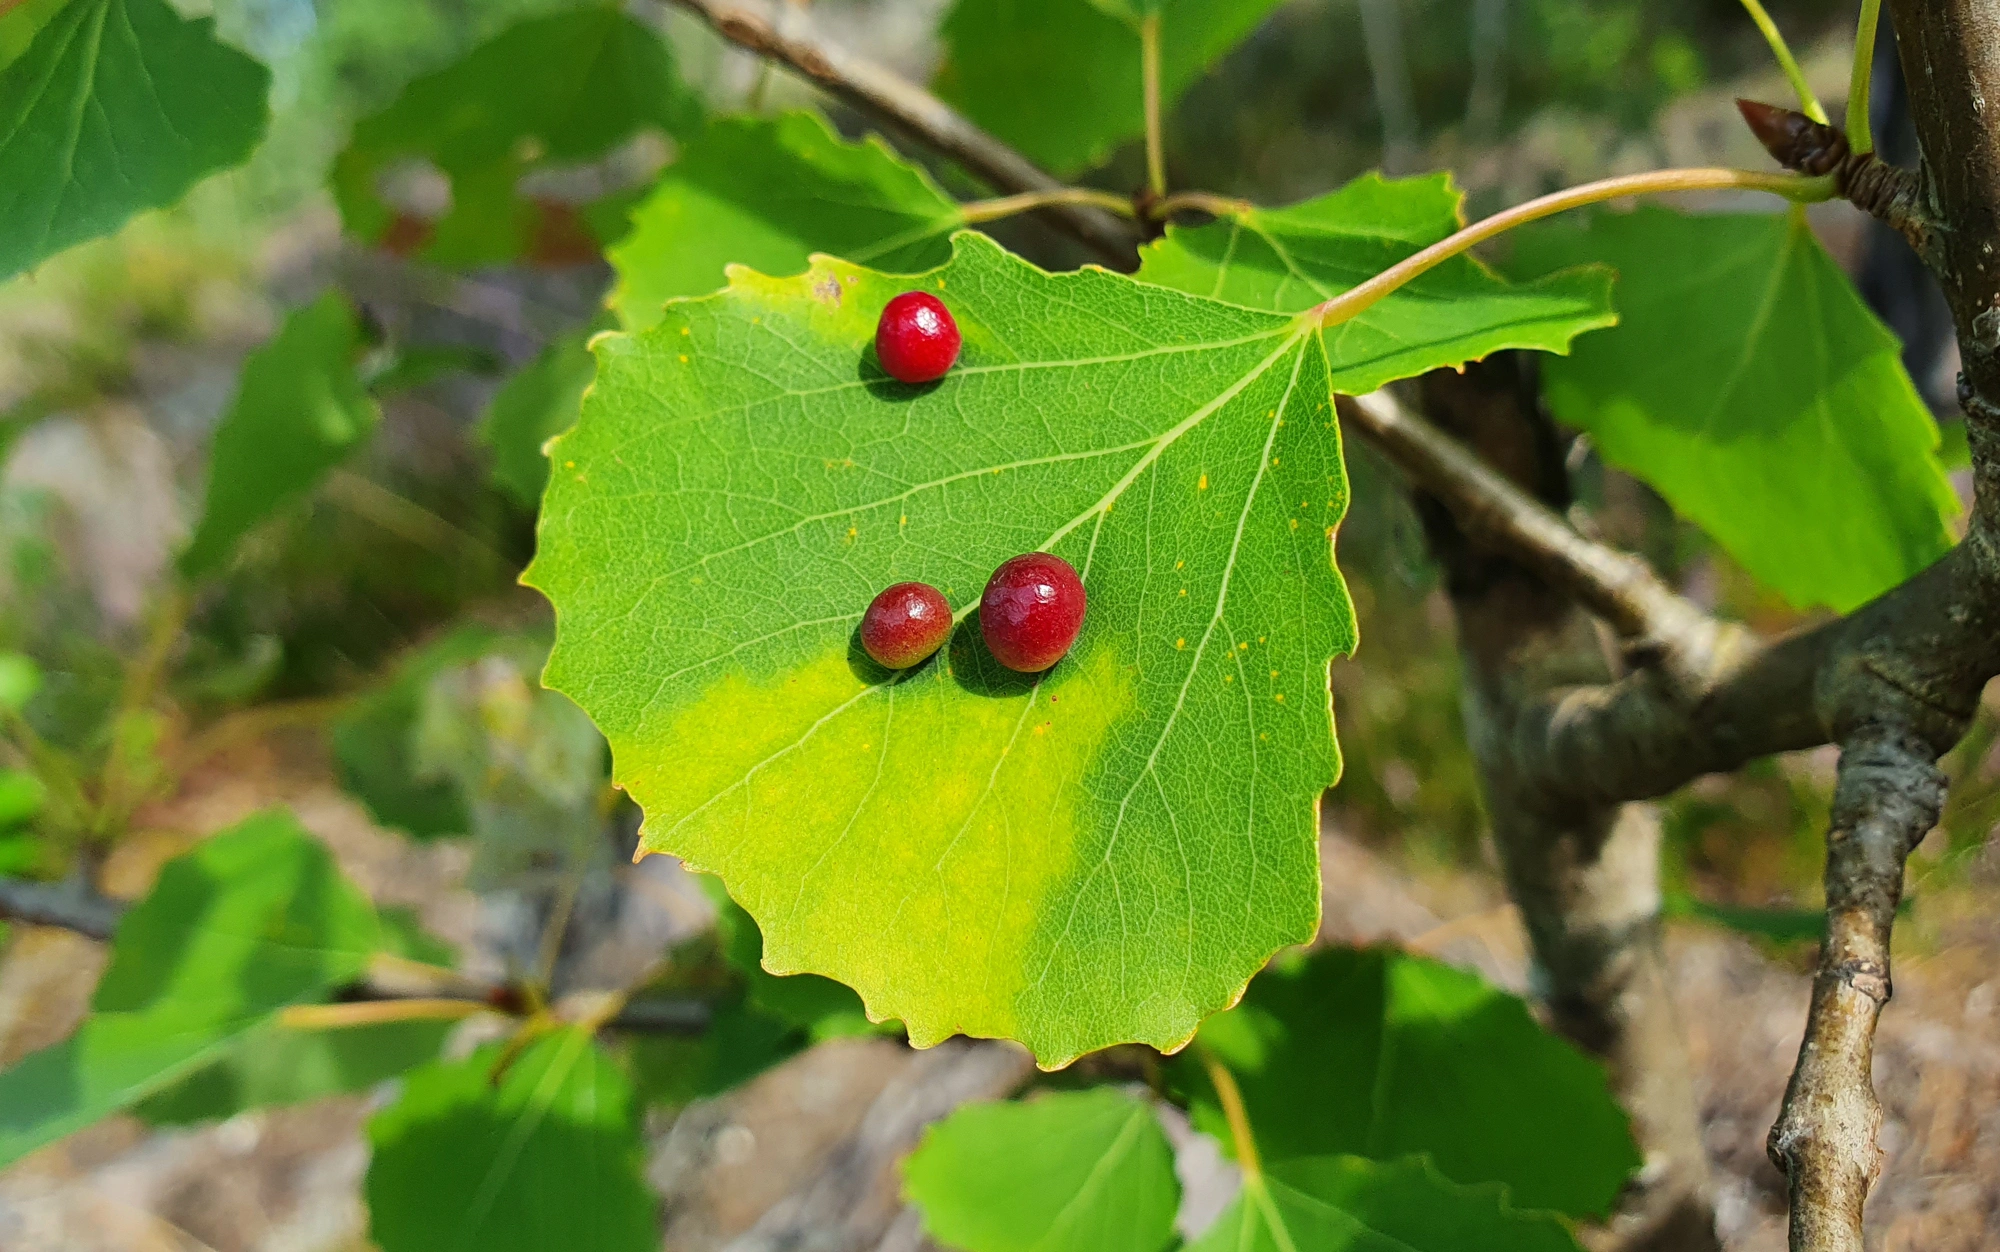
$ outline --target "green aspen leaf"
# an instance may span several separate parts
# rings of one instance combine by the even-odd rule
[[[657,325],[667,299],[708,294],[725,284],[725,266],[738,263],[765,274],[788,275],[804,271],[811,253],[824,252],[887,270],[922,270],[949,257],[948,233],[964,223],[960,209],[924,172],[904,162],[877,137],[847,144],[817,113],[797,111],[771,118],[739,117],[720,119],[688,147],[632,215],[632,231],[608,252],[619,278],[610,299],[629,331]]]
[[[1537,1025],[1523,1002],[1452,966],[1387,950],[1330,948],[1281,960],[1252,982],[1240,1005],[1202,1024],[1200,1042],[1235,1073],[1261,1152],[1270,1159],[1338,1154],[1385,1160],[1426,1152],[1444,1175],[1460,1183],[1505,1183],[1515,1203],[1582,1216],[1603,1215],[1641,1160],[1600,1065]],[[1201,1066],[1185,1056],[1172,1061],[1174,1079],[1192,1093],[1195,1124],[1227,1143],[1230,1134]]]
[[[1753,575],[1799,607],[1823,604],[1844,613],[1904,580],[1947,551],[1958,503],[1938,459],[1939,431],[1901,364],[1899,341],[1876,318],[1811,233],[1803,213],[1690,216],[1648,206],[1630,213],[1598,213],[1584,226],[1550,226],[1520,238],[1513,268],[1530,273],[1580,261],[1605,261],[1618,268],[1619,329],[1582,340],[1571,359],[1547,363],[1543,388],[1556,417],[1589,432],[1604,458],[1654,487]]]
[[[72,0],[36,31],[29,45],[0,72],[0,278],[10,277],[79,242],[112,232],[135,213],[173,204],[201,177],[244,160],[265,131],[269,74],[258,62],[214,39],[211,19],[185,20],[164,0]]]
[[[331,1095],[362,1091],[436,1057],[455,1023],[436,1021],[399,1021],[330,1029],[296,1030],[268,1020],[235,1039],[221,1058],[134,1106],[134,1113],[153,1125],[181,1125],[223,1119],[245,1110],[292,1105]],[[454,955],[448,947],[422,929],[414,914],[400,909],[381,910],[378,951],[447,968]]]
[[[967,1252],[1159,1252],[1172,1241],[1180,1191],[1171,1148],[1146,1101],[1110,1087],[1049,1095],[1028,1101],[970,1104],[930,1128],[903,1165],[906,1195],[922,1208],[925,1231],[938,1243]]]
[[[659,327],[596,340],[599,371],[576,428],[554,440],[537,557],[525,578],[554,602],[559,630],[545,680],[577,701],[611,740],[617,780],[646,811],[642,845],[719,875],[763,930],[767,970],[824,974],[857,988],[872,1019],[900,1018],[919,1047],[956,1033],[1021,1039],[1050,1067],[1124,1039],[1176,1048],[1279,948],[1311,937],[1318,917],[1315,799],[1339,774],[1326,682],[1329,659],[1352,648],[1354,621],[1329,543],[1348,498],[1331,393],[1361,390],[1497,348],[1559,339],[1553,320],[1525,330],[1507,292],[1336,327],[1202,299],[1096,269],[1052,276],[963,231],[948,266],[916,278],[886,276],[826,257],[790,280],[737,270],[725,293],[671,304]],[[922,578],[967,613],[1000,560],[1039,547],[1068,558],[1087,584],[1091,610],[1071,655],[1039,680],[1001,671],[965,625],[933,662],[893,677],[874,668],[852,645],[861,610],[889,582]],[[909,389],[883,376],[868,347],[885,302],[911,286],[943,294],[965,338],[960,364],[936,386]]]
[[[1168,108],[1225,53],[1252,32],[1278,0],[969,0],[957,0],[941,26],[946,55],[934,85],[939,94],[984,128],[1061,176],[1101,163],[1119,143],[1141,136],[1145,129],[1139,19],[1145,11],[1156,9],[1160,24],[1160,79],[1163,104]]]
[[[39,667],[26,655],[14,652],[0,652],[0,713],[20,713],[41,687],[42,678]]]
[[[583,394],[594,374],[595,364],[587,348],[587,331],[554,339],[536,359],[509,379],[495,396],[477,431],[477,438],[492,451],[492,482],[519,505],[531,509],[538,506],[547,478],[547,462],[542,449],[549,438],[574,424]]]
[[[1318,1157],[1283,1161],[1246,1180],[1238,1198],[1202,1237],[1189,1246],[1191,1252],[1581,1252],[1573,1235],[1552,1215],[1512,1210],[1499,1187],[1467,1187],[1451,1182],[1420,1158],[1384,1163],[1350,1157]]]
[[[436,1252],[476,1248],[486,1252],[541,1252],[553,1248],[588,1249],[592,1252],[650,1252],[660,1246],[653,1194],[643,1177],[644,1151],[632,1082],[582,1028],[568,1027],[542,1035],[506,1064],[507,1044],[489,1044],[461,1061],[433,1063],[409,1074],[398,1102],[381,1111],[367,1127],[373,1153],[366,1182],[371,1238],[384,1252]]]
[[[1445,175],[1391,181],[1370,173],[1327,195],[1280,209],[1247,208],[1235,217],[1192,228],[1169,226],[1166,235],[1143,248],[1138,279],[1259,309],[1296,313],[1350,289],[1425,246],[1451,234],[1461,225],[1462,197]],[[1423,334],[1447,305],[1505,300],[1506,310],[1487,304],[1489,334],[1518,346],[1561,352],[1580,331],[1613,324],[1609,271],[1591,266],[1552,274],[1530,283],[1510,284],[1471,256],[1460,256],[1436,267],[1356,317],[1350,326],[1377,330],[1388,338]]]
[[[179,559],[183,573],[195,578],[225,566],[238,541],[261,522],[308,492],[372,432],[381,414],[354,371],[362,340],[356,314],[343,297],[333,292],[291,313],[275,338],[245,361],[236,397],[212,441],[205,508],[192,540]]]
[[[506,261],[534,253],[551,232],[580,232],[572,205],[539,202],[523,195],[519,185],[525,174],[552,165],[572,165],[602,157],[634,134],[653,128],[682,136],[700,128],[700,105],[679,82],[669,48],[655,33],[614,5],[595,4],[520,22],[474,49],[458,62],[410,83],[393,103],[357,125],[349,145],[336,160],[331,184],[349,232],[369,241],[388,241],[435,263],[464,266]],[[381,181],[401,163],[426,160],[450,181],[450,209],[412,240],[397,239],[409,225],[382,193]]]
[[[378,921],[368,901],[340,875],[329,854],[284,811],[253,816],[166,864],[152,892],[122,918],[88,1017],[71,1038],[34,1054],[0,1075],[0,1165],[159,1092],[214,1061],[288,1005],[317,1001],[330,990],[360,976],[379,941]]]
[[[472,821],[457,785],[448,779],[421,776],[415,759],[413,734],[430,681],[447,669],[479,658],[495,648],[503,636],[485,625],[464,625],[418,648],[399,661],[387,682],[349,707],[333,724],[331,737],[336,773],[343,788],[362,802],[375,821],[421,839],[470,833]]]

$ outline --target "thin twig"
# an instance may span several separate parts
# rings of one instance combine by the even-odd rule
[[[80,878],[72,878],[60,883],[45,883],[0,877],[0,918],[28,924],[61,927],[100,941],[110,940],[126,907],[123,902],[102,895]]]
[[[1634,195],[1732,189],[1763,191],[1797,202],[1829,199],[1834,192],[1830,180],[1726,168],[1690,168],[1661,170],[1609,178],[1575,186],[1516,205],[1462,229],[1315,307],[1306,314],[1324,325],[1334,325],[1354,317],[1420,275],[1483,242],[1522,225],[1569,210]]]
[[[1062,190],[1059,181],[934,97],[885,68],[846,51],[814,35],[808,15],[788,5],[775,12],[759,0],[669,0],[701,18],[726,39],[755,54],[785,64],[837,98],[900,127],[999,190],[1007,193]],[[1058,205],[1049,210],[1053,220],[1109,263],[1123,268],[1132,265],[1139,236],[1134,227],[1090,205]]]
[[[1468,535],[1517,557],[1572,595],[1621,634],[1667,651],[1704,650],[1711,644],[1715,624],[1708,615],[1664,584],[1644,561],[1579,534],[1564,519],[1504,477],[1461,444],[1403,406],[1386,391],[1340,401],[1342,420],[1365,435],[1419,486],[1442,501]]]
[[[1768,1155],[1790,1181],[1790,1247],[1797,1252],[1863,1252],[1863,1206],[1881,1164],[1877,1141],[1882,1112],[1872,1082],[1872,1047],[1879,1014],[1891,995],[1890,936],[1902,888],[1905,859],[1940,817],[1947,784],[1928,743],[1897,727],[1868,723],[1844,743],[1828,839],[1826,881],[1828,932],[1815,978],[1807,1027],[1781,1111],[1768,1139]]]

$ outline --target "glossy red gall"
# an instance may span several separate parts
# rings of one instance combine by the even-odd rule
[[[879,664],[890,669],[903,669],[915,666],[936,652],[949,635],[953,618],[949,604],[936,588],[921,582],[901,582],[886,589],[876,596],[864,613],[859,632],[862,648]]]
[[[1052,667],[1069,651],[1078,636],[1086,611],[1086,591],[1076,571],[1066,561],[1049,553],[1034,552],[1012,558],[998,567],[985,588],[979,609],[982,634],[992,655],[1009,669],[1025,673],[1039,673]]]
[[[877,326],[875,343],[878,360],[889,375],[906,384],[928,383],[942,377],[955,362],[961,349],[961,335],[951,314],[941,301],[927,292],[912,291],[895,296],[884,309]]]

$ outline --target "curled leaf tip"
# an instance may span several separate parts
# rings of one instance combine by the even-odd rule
[[[1849,154],[1847,139],[1839,130],[1795,110],[1739,98],[1737,106],[1748,127],[1774,159],[1788,169],[1812,176],[1824,175],[1835,169]]]

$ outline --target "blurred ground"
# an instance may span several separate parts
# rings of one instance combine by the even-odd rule
[[[368,1159],[361,1128],[381,1094],[242,1115],[206,1129],[149,1133],[134,1119],[116,1118],[0,1172],[0,1252],[344,1252],[367,1247],[359,1189]],[[1883,1018],[1875,1066],[1887,1116],[1882,1138],[1888,1162],[1869,1209],[1883,1251],[1972,1252],[2000,1240],[2000,855],[1990,848],[1958,884],[1920,896],[1899,945],[1895,1000]],[[851,1038],[820,1045],[729,1095],[654,1124],[651,1177],[662,1196],[666,1248],[679,1252],[721,1250],[794,1189],[817,1175],[863,1115],[920,1058],[892,1040]],[[1749,939],[1698,923],[1671,926],[1668,945],[1699,1078],[1707,1143],[1716,1166],[1723,1228],[1733,1250],[1776,1252],[1784,1247],[1782,1185],[1761,1147],[1797,1047],[1807,995],[1806,952],[1763,952]],[[467,865],[462,845],[416,845],[374,827],[301,753],[251,749],[152,818],[153,834],[128,846],[110,868],[114,888],[135,894],[192,829],[211,829],[264,804],[287,802],[379,902],[414,907],[436,934],[472,953],[481,946],[481,905],[458,885]],[[1413,874],[1331,829],[1322,844],[1328,941],[1395,941],[1472,969],[1518,992],[1528,981],[1520,928],[1490,876],[1435,867]],[[0,964],[0,1064],[61,1036],[79,1016],[102,962],[101,946],[59,931],[25,930]],[[1227,1169],[1198,1138],[1183,1154],[1191,1207],[1213,1215],[1232,1185]],[[648,897],[668,932],[702,924],[697,899],[666,882]],[[880,1252],[925,1247],[908,1215],[892,1226]],[[656,930],[644,926],[619,943],[643,950]],[[874,1192],[888,1204],[895,1180],[883,1177]]]

